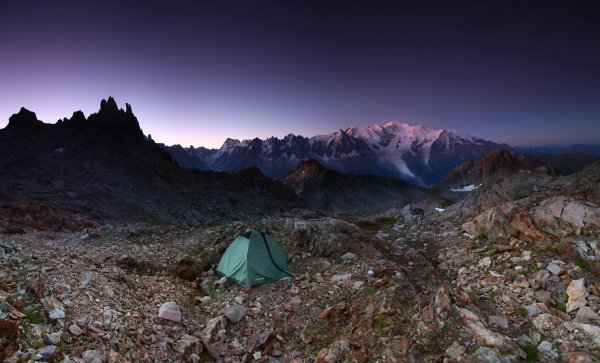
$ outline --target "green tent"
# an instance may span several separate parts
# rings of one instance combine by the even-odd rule
[[[266,233],[254,229],[239,236],[237,236],[225,252],[220,261],[217,268],[218,273],[239,284],[245,286],[253,286],[275,281],[288,276],[292,276],[287,267],[287,255],[283,249]]]

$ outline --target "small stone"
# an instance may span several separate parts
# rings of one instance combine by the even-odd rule
[[[493,316],[489,316],[488,320],[490,325],[496,326],[505,329],[509,329],[507,317],[503,316],[497,316],[491,315]]]
[[[62,335],[62,331],[58,331],[58,332],[44,334],[44,341],[46,344],[53,345],[57,345],[60,343]]]
[[[88,350],[84,352],[83,352],[82,356],[83,360],[87,363],[102,363],[103,361],[101,354],[96,350]]]
[[[588,295],[584,282],[584,278],[579,279],[571,281],[567,289],[567,293],[569,297],[566,307],[568,312],[573,311],[587,304],[586,298]]]
[[[163,304],[162,304],[159,309],[158,315],[160,318],[176,322],[181,322],[181,312],[178,306],[175,302],[167,302]]]
[[[63,355],[59,350],[57,346],[53,345],[49,345],[37,350],[36,353],[37,355],[41,356],[44,361],[55,362],[62,360],[63,356]]]
[[[555,275],[559,275],[564,272],[564,269],[560,266],[557,264],[553,262],[550,262],[546,267],[546,269]]]
[[[476,362],[497,363],[501,363],[499,352],[495,349],[488,347],[480,347],[475,351],[474,356]]]
[[[352,276],[351,274],[338,274],[332,276],[330,281],[333,283],[337,283],[342,282],[349,280]]]
[[[489,257],[490,256],[482,258],[479,262],[478,265],[480,268],[488,268],[491,266],[492,262],[491,258]]]
[[[454,341],[452,345],[445,350],[446,354],[451,358],[455,360],[457,360],[463,355],[466,350],[466,347],[462,346],[458,341]]]
[[[535,296],[538,300],[539,301],[547,304],[550,302],[551,298],[551,296],[549,292],[542,290],[540,290],[535,292]]]
[[[47,311],[49,318],[53,320],[61,319],[65,318],[64,305],[54,297],[42,298],[41,302],[45,310]]]
[[[358,257],[356,254],[355,254],[351,252],[346,252],[348,253],[343,254],[340,258],[345,261],[353,261],[359,258]]]
[[[79,282],[80,282],[81,286],[85,286],[91,282],[93,280],[94,276],[92,272],[86,271],[88,272],[81,272],[78,278]]]
[[[361,289],[364,284],[364,282],[362,281],[355,281],[352,286],[354,290],[358,290]]]
[[[553,348],[551,343],[547,341],[542,341],[537,347],[538,351],[543,352],[541,353],[550,352],[552,349]]]
[[[293,294],[299,294],[300,290],[298,286],[294,285],[292,285],[290,289],[290,293]]]
[[[237,323],[243,319],[247,314],[248,309],[245,307],[237,304],[235,305],[228,306],[223,309],[223,313],[231,322],[236,323]]]
[[[592,360],[588,353],[581,352],[572,352],[568,354],[568,362],[571,363],[592,363]]]
[[[69,330],[73,335],[78,336],[82,334],[83,332],[83,331],[78,325],[74,324],[73,324],[69,326]]]
[[[102,296],[106,297],[107,298],[114,298],[115,294],[113,289],[109,286],[106,285],[102,287]]]
[[[525,307],[526,313],[527,311],[527,316],[536,316],[540,314],[541,313],[540,309],[533,305],[530,305]]]
[[[290,302],[293,306],[294,305],[298,306],[302,304],[302,301],[300,297],[296,296],[294,297],[290,300]]]

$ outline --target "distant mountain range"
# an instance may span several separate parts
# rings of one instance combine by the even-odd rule
[[[280,177],[296,168],[301,160],[315,159],[326,167],[341,173],[360,175],[372,175],[401,178],[418,185],[429,185],[440,181],[455,167],[465,161],[479,159],[492,149],[511,149],[509,145],[495,143],[484,139],[463,134],[455,130],[437,129],[419,125],[415,126],[397,122],[389,122],[383,125],[377,124],[366,127],[352,127],[325,135],[310,137],[290,134],[281,139],[274,137],[263,140],[257,138],[250,140],[227,139],[220,149],[212,149],[162,145],[182,167],[204,170],[235,172],[251,167],[258,167],[267,175],[274,178]]]

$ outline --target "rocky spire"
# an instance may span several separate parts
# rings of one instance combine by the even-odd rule
[[[100,110],[101,113],[117,113],[118,111],[118,107],[113,97],[109,96],[108,100],[104,100],[104,99],[101,101]]]

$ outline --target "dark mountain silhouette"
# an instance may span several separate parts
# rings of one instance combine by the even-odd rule
[[[171,156],[144,135],[130,105],[126,104],[126,110],[119,109],[114,99],[110,97],[102,101],[99,111],[86,117],[80,110],[54,124],[46,124],[38,120],[34,113],[25,109],[10,117],[9,124],[0,132],[0,204],[9,209],[19,203],[39,203],[74,215],[95,213],[97,219],[120,219],[189,224],[275,212],[286,209],[295,199],[295,195],[274,181],[255,171],[241,175],[197,171],[180,168],[173,160]]]
[[[549,175],[553,176],[558,174],[563,175],[568,175],[579,171],[583,169],[588,165],[600,159],[600,158],[590,155],[580,154],[564,154],[531,156],[527,155],[517,155],[505,150],[495,150],[488,152],[481,160],[471,160],[464,163],[453,169],[443,181],[437,187],[444,188],[461,188],[470,185],[476,186],[485,183],[492,183],[515,173],[533,173]]]
[[[358,175],[344,174],[328,169],[313,158],[300,162],[297,168],[279,180],[294,191],[302,200],[306,206],[317,211],[339,213],[362,214],[374,213],[393,208],[399,208],[411,203],[415,203],[431,196],[428,192],[402,180],[396,178],[367,175],[362,176]]]

